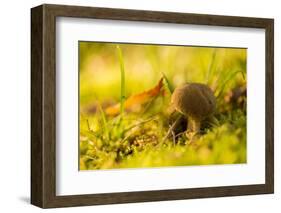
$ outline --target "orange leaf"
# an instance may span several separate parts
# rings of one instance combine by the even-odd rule
[[[141,105],[146,103],[150,101],[155,97],[159,95],[163,86],[163,78],[161,78],[157,85],[153,88],[147,91],[134,95],[130,96],[125,102],[124,104],[125,110],[130,111],[134,111],[134,109],[138,109],[142,106]],[[119,114],[120,112],[120,103],[117,104],[109,107],[108,106],[105,110],[106,114],[113,116]]]

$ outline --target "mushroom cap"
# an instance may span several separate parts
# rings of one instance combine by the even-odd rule
[[[215,111],[216,101],[216,99],[213,92],[207,85],[199,83],[189,83],[187,84],[186,84],[176,88],[173,93],[171,98],[171,102],[175,109],[186,116],[199,121],[204,119],[210,115]]]

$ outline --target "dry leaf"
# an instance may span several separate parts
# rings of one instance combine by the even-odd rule
[[[131,96],[125,101],[124,106],[126,111],[135,111],[141,107],[141,105],[146,103],[152,100],[152,99],[160,94],[163,87],[163,78],[161,78],[157,85],[153,88],[147,91],[134,95]],[[109,107],[108,106],[105,110],[106,114],[109,115],[114,116],[119,114],[120,112],[120,103],[117,104]]]

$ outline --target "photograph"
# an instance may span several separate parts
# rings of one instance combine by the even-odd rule
[[[274,22],[274,18],[267,18],[256,15],[247,16],[241,13],[220,15],[215,9],[208,13],[194,13],[159,10],[118,8],[48,4],[44,4],[31,8],[30,39],[31,44],[30,65],[30,103],[31,109],[30,124],[30,203],[41,208],[52,208],[177,200],[268,194],[274,194]]]
[[[191,166],[227,164],[240,164],[247,163],[247,129],[247,48],[190,46],[185,46],[158,44],[139,44],[78,41],[79,55],[79,116],[79,170],[99,170],[110,169]]]

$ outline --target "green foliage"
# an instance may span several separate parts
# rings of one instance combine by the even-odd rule
[[[125,168],[201,165],[220,164],[245,163],[247,158],[246,141],[246,94],[242,93],[234,96],[234,91],[246,85],[246,49],[183,47],[167,46],[118,44],[117,49],[115,44],[107,44],[80,42],[81,63],[80,70],[80,170]],[[174,88],[186,82],[200,82],[207,83],[214,91],[217,97],[217,110],[213,117],[203,122],[201,133],[192,138],[184,131],[179,131],[164,140],[171,125],[169,112],[170,96]],[[164,82],[163,94],[153,98],[138,111],[126,111],[124,106],[126,97],[146,91],[154,87],[163,76]],[[120,104],[120,114],[114,117],[106,114],[106,108],[115,104]]]
[[[113,126],[111,127],[113,131],[110,132],[110,141],[107,141],[105,137],[96,138],[94,141],[89,138],[80,141],[80,149],[81,157],[86,169],[97,169],[145,167],[177,166],[192,165],[222,164],[241,163],[246,163],[246,123],[245,114],[239,110],[229,114],[221,115],[219,125],[212,128],[205,129],[206,133],[197,138],[196,142],[189,144],[189,140],[184,134],[178,139],[176,144],[173,143],[173,139],[171,138],[163,143],[160,141],[166,133],[167,129],[160,127],[165,125],[162,116],[157,116],[148,120],[134,123],[130,117],[127,117],[122,123],[124,134],[123,138],[119,138]],[[103,132],[102,127],[96,132]],[[125,126],[132,126],[126,129]]]

